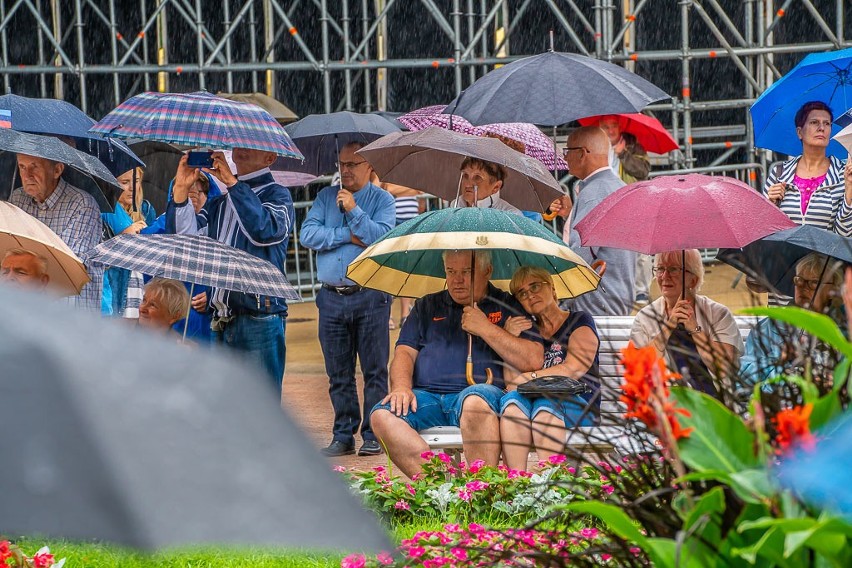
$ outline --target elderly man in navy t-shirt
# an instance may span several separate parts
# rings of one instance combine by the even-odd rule
[[[400,333],[390,370],[390,392],[371,412],[371,422],[375,434],[385,446],[392,461],[409,477],[419,472],[423,461],[421,454],[429,449],[417,431],[436,426],[457,426],[461,429],[465,453],[469,462],[481,459],[488,465],[497,465],[500,456],[499,403],[504,387],[504,365],[509,373],[528,372],[543,366],[542,345],[512,335],[501,327],[508,317],[523,312],[514,298],[489,283],[492,272],[490,252],[477,250],[473,295],[471,299],[471,251],[447,251],[443,256],[448,290],[424,296],[416,302]],[[469,386],[464,375],[468,346],[468,333],[473,336],[473,368],[475,385]],[[493,373],[493,385],[485,384],[487,368]],[[472,298],[477,307],[470,307]]]

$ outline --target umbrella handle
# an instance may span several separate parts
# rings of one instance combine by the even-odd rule
[[[543,220],[547,222],[549,222],[556,218],[557,214],[558,213],[552,212],[549,207],[542,215]]]
[[[466,379],[469,385],[473,385],[476,384],[473,375],[473,364],[471,359],[466,360]],[[491,368],[486,368],[485,372],[486,376],[485,384],[489,384],[489,385],[493,383],[493,373]]]
[[[597,273],[599,277],[603,277],[606,271],[606,261],[601,259],[596,260],[590,265],[593,270]]]

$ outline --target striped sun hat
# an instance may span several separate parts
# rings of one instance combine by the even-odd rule
[[[220,149],[246,148],[274,152],[280,156],[303,159],[302,155],[282,126],[266,111],[257,105],[229,100],[204,92],[184,94],[146,92],[126,100],[92,127],[91,132],[119,138],[132,138],[192,146]]]

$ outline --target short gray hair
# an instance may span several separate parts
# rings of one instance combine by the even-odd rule
[[[492,267],[492,256],[490,250],[475,250],[475,260],[478,269],[485,270]],[[461,249],[453,249],[451,250],[444,250],[442,253],[442,260],[445,265],[447,256],[451,255],[468,253],[468,254],[472,251]]]
[[[821,283],[837,286],[841,285],[843,280],[842,265],[843,263],[839,261],[834,261],[825,255],[814,252],[807,255],[798,261],[796,265],[796,274],[798,275],[800,271],[808,272],[813,274],[820,278]]]
[[[190,306],[190,298],[185,286],[180,282],[176,280],[157,277],[151,280],[144,288],[144,295],[150,295],[163,303],[171,318],[182,319],[186,316]]]
[[[684,269],[694,275],[698,278],[695,288],[696,293],[700,289],[704,282],[704,266],[698,249],[687,249],[683,251],[679,250],[662,252],[655,255],[655,267],[657,262],[677,262],[679,265],[683,256],[684,262]]]
[[[45,257],[27,249],[19,248],[11,248],[13,249],[8,249],[4,255],[3,260],[12,256],[30,256],[36,259],[40,277],[48,273],[48,259]]]

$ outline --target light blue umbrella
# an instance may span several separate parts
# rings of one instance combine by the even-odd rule
[[[830,107],[835,118],[841,117],[852,105],[852,48],[831,52],[810,54],[784,76],[769,87],[755,102],[750,109],[754,128],[756,146],[791,156],[799,155],[802,151],[801,142],[796,135],[794,120],[795,114],[803,104],[812,101],[822,101]],[[847,152],[838,142],[831,140],[826,153],[845,160]],[[841,129],[836,123],[832,128],[832,136],[836,135]]]

